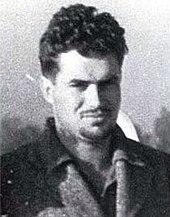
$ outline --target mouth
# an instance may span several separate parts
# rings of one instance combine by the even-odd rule
[[[84,114],[82,118],[98,118],[96,119],[101,118],[107,117],[106,116],[106,114]]]
[[[93,112],[85,113],[83,114],[81,118],[84,119],[84,118],[87,119],[92,119],[90,120],[97,122],[95,123],[100,123],[104,121],[106,118],[110,117],[110,112],[106,111],[108,112],[99,112],[91,113]]]

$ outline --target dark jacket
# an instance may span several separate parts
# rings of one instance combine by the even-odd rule
[[[51,128],[50,130],[46,130],[41,140],[33,144],[24,146],[13,152],[2,156],[1,166],[2,168],[1,193],[2,201],[1,205],[2,216],[5,215],[9,217],[65,217],[102,217],[107,216],[97,201],[88,187],[86,181],[82,178],[81,174],[77,169],[74,161],[67,153],[65,149],[60,143],[56,135],[55,129]],[[112,162],[114,169],[115,178],[117,182],[116,197],[116,217],[170,217],[170,157],[165,154],[126,138],[121,130],[117,127],[112,136],[112,145],[117,147],[113,155]]]

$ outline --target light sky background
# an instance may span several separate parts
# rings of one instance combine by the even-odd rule
[[[146,131],[152,131],[155,118],[159,115],[160,111],[163,106],[170,110],[170,0],[124,0],[78,0],[80,1],[67,0],[1,0],[0,5],[0,54],[1,94],[1,117],[19,117],[23,122],[28,123],[28,122],[42,126],[46,117],[52,114],[50,106],[44,101],[38,85],[38,78],[40,74],[40,70],[38,58],[38,46],[40,37],[45,30],[53,14],[62,6],[66,6],[77,2],[95,6],[101,11],[108,11],[112,13],[119,22],[126,30],[126,38],[129,49],[129,53],[126,57],[123,67],[122,96],[122,111],[129,115],[131,119],[142,127]],[[32,81],[25,77],[27,73],[36,79],[36,81]]]

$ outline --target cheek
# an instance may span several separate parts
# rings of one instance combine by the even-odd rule
[[[108,104],[114,105],[119,104],[121,99],[121,93],[120,88],[121,87],[115,86],[111,88],[108,88],[105,92],[104,90],[103,97],[104,98],[108,100],[106,101],[110,103]]]
[[[61,93],[58,92],[55,96],[55,106],[57,111],[58,109],[60,113],[63,112],[64,112],[69,115],[73,115],[82,105],[84,100],[82,95],[73,90],[66,90]]]
[[[74,108],[74,112],[76,113],[82,106],[84,103],[84,99],[83,94],[80,93],[76,91],[72,91],[71,95],[72,97],[72,104]]]

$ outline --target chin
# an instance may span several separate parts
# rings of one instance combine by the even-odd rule
[[[106,139],[109,135],[111,131],[111,127],[104,128],[98,127],[92,127],[92,129],[82,129],[81,128],[80,133],[81,136],[79,137],[86,139],[84,140],[95,141],[100,141]]]

